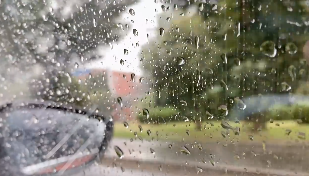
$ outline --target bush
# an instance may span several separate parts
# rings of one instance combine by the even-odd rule
[[[180,116],[177,114],[179,114],[177,110],[172,108],[161,108],[157,107],[159,108],[154,108],[148,109],[149,113],[148,119],[146,114],[142,112],[138,115],[138,118],[141,123],[152,123],[157,124],[169,122],[180,121],[182,120]]]
[[[300,103],[302,104],[298,104],[290,106],[278,106],[270,109],[270,110],[267,114],[267,119],[278,120],[299,120],[299,118],[302,122],[303,123],[309,123],[309,104],[307,103]]]
[[[309,123],[309,104],[305,105],[307,104],[300,104],[295,106],[294,105],[293,113],[294,119],[299,119],[303,122],[301,123]]]
[[[288,107],[290,106],[275,106],[271,108],[266,114],[267,121],[268,120],[293,120],[294,118],[293,111],[294,107],[292,106]]]

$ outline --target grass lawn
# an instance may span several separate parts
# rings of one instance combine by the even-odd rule
[[[240,135],[235,135],[233,131],[229,131],[229,136],[223,137],[221,133],[222,131],[226,131],[221,126],[221,121],[212,121],[211,123],[203,122],[203,127],[202,131],[195,130],[195,124],[191,122],[183,122],[171,123],[156,125],[145,124],[141,124],[137,122],[129,122],[127,129],[124,124],[119,122],[115,124],[115,137],[122,138],[133,138],[137,137],[148,140],[153,139],[165,140],[172,141],[176,141],[201,142],[237,141],[242,142],[253,142],[251,141],[260,142],[264,141],[272,143],[291,142],[303,142],[309,139],[309,125],[301,124],[301,125],[294,121],[276,121],[267,124],[267,129],[259,132],[254,133],[249,130],[249,124],[241,122],[239,125],[233,122],[229,122],[230,126],[236,127],[236,126],[240,127]],[[150,135],[147,134],[147,130],[151,131]],[[142,132],[139,127],[139,126],[142,127]],[[307,139],[302,139],[305,137]]]

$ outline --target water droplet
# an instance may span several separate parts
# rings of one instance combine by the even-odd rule
[[[223,62],[223,63],[227,64],[227,55],[226,54],[222,54],[221,57],[221,58]]]
[[[169,144],[168,147],[169,148],[171,149],[173,145],[171,144]]]
[[[292,65],[288,67],[288,72],[293,82],[296,78],[296,69],[294,65]]]
[[[143,130],[143,129],[141,125],[138,125],[138,127],[141,133]]]
[[[121,108],[123,106],[122,99],[123,98],[119,97],[117,98],[117,102],[120,106]]]
[[[197,50],[199,47],[199,37],[197,35],[195,38],[195,44]]]
[[[140,84],[141,83],[144,81],[144,77],[141,77],[139,80]]]
[[[189,130],[186,130],[186,134],[189,136],[190,135]]]
[[[146,116],[147,120],[149,117],[149,110],[145,108],[143,110],[143,115]]]
[[[225,139],[228,135],[227,131],[221,131],[221,134]]]
[[[114,146],[114,149],[118,157],[121,159],[124,157],[124,153],[121,149],[120,147],[116,146]]]
[[[210,113],[207,111],[206,110],[206,115],[208,120],[211,119],[213,119],[214,116]]]
[[[181,105],[183,106],[187,106],[187,102],[183,100],[180,100]]]
[[[203,172],[203,169],[200,167],[196,167],[197,173],[199,173]]]
[[[150,147],[150,152],[153,154],[155,154],[155,150],[151,148]]]
[[[215,166],[215,162],[211,160],[210,162],[212,166]]]
[[[129,52],[128,49],[124,49],[124,54],[127,55],[128,55]]]
[[[138,36],[138,32],[137,29],[133,29],[133,32],[134,36]]]
[[[306,134],[303,132],[299,132],[298,134],[298,138],[304,140],[306,139]]]
[[[204,9],[204,3],[199,3],[198,7],[199,11],[203,11]]]
[[[251,141],[255,140],[254,139],[253,135],[250,135],[248,136]]]
[[[129,127],[128,121],[127,123],[125,120],[124,125],[124,127],[127,128]]]
[[[182,153],[186,154],[187,155],[191,154],[191,153],[187,147],[185,146],[183,146],[180,151]]]
[[[294,43],[290,42],[288,43],[287,43],[285,47],[285,51],[292,55],[293,54],[297,53],[298,48]]]
[[[180,66],[185,64],[185,61],[183,57],[177,57],[176,61],[177,59],[177,64]]]
[[[130,8],[132,9],[129,9],[129,11],[130,15],[135,16],[135,12],[134,9]]]
[[[305,69],[301,69],[299,72],[299,75],[302,77],[306,75],[306,70]]]
[[[241,134],[240,133],[240,127],[236,127],[234,130],[234,134],[237,135]]]
[[[97,27],[97,23],[96,19],[93,19],[93,26],[96,27]]]
[[[228,114],[228,109],[226,105],[220,105],[218,108],[219,111],[221,111],[221,113],[223,116],[227,116]]]
[[[237,107],[242,110],[246,109],[246,104],[238,97],[234,98],[234,99],[237,104]]]
[[[147,135],[150,136],[151,134],[151,130],[148,129],[147,131]]]
[[[121,66],[122,65],[124,65],[124,60],[122,58],[120,61]]]
[[[217,10],[217,4],[212,4],[212,10]]]
[[[277,73],[275,68],[272,68],[271,71],[272,74],[276,74]]]
[[[260,51],[265,55],[269,57],[275,57],[277,53],[277,50],[274,42],[270,41],[265,41],[265,43],[264,41],[260,47]]]
[[[133,72],[131,75],[131,81],[134,82],[135,80],[135,74]]]
[[[121,165],[121,171],[124,172],[125,172],[125,170]]]
[[[228,90],[228,87],[224,80],[221,80],[220,83],[221,87],[225,90]]]
[[[223,120],[222,119],[221,124],[222,128],[227,129],[234,129],[227,121]]]
[[[162,11],[166,11],[167,9],[165,5],[161,5],[161,7]]]
[[[79,66],[80,65],[76,62],[75,61],[74,67],[77,69]]]
[[[287,83],[285,82],[283,82],[281,83],[282,91],[287,91],[291,90],[291,86]]]
[[[159,31],[159,33],[162,37],[164,34],[164,28],[160,28]]]
[[[239,58],[236,58],[234,61],[234,62],[236,66],[240,66],[241,62]]]
[[[174,9],[177,10],[178,10],[178,5],[176,4],[174,4]]]
[[[287,129],[286,128],[285,133],[286,135],[290,135],[292,131],[293,130]]]

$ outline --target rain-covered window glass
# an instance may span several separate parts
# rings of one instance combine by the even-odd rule
[[[0,0],[0,106],[0,176],[24,176],[48,174],[80,176],[119,175],[205,175],[308,175],[309,150],[308,146],[309,130],[309,0]]]

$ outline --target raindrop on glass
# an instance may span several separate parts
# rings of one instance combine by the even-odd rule
[[[147,120],[149,117],[149,110],[145,108],[143,110],[143,115],[146,116]]]
[[[134,82],[135,80],[135,74],[133,72],[131,75],[131,81]]]
[[[180,66],[185,64],[185,61],[183,57],[177,57],[176,61],[177,59],[177,64]]]
[[[130,15],[135,16],[135,12],[134,9],[130,8],[132,9],[129,9],[129,11]]]
[[[191,153],[187,147],[185,146],[183,146],[180,150],[180,152],[187,155],[191,154]]]
[[[155,150],[151,148],[150,147],[150,152],[153,154],[155,154]]]
[[[124,157],[124,153],[121,149],[120,147],[116,146],[114,146],[114,149],[118,157],[121,159]]]
[[[224,80],[221,80],[220,83],[221,87],[225,90],[228,90],[228,87]]]
[[[120,106],[121,108],[123,106],[122,99],[123,98],[119,97],[117,98],[117,102]]]
[[[196,167],[197,173],[199,173],[203,172],[203,169],[200,167]]]
[[[204,9],[204,3],[199,3],[198,7],[199,11],[203,11]]]
[[[234,99],[237,104],[237,107],[242,110],[246,109],[246,104],[238,97],[234,98]]]
[[[199,37],[197,35],[195,38],[195,44],[197,50],[199,47]]]
[[[147,135],[150,136],[151,134],[151,130],[148,129],[147,131]]]
[[[227,116],[228,114],[228,109],[226,105],[220,105],[218,108],[219,112],[220,110],[222,115]]]
[[[290,91],[291,90],[291,86],[287,83],[286,82],[282,82],[281,84],[281,88],[283,88],[280,90],[285,91]]]
[[[306,139],[306,134],[303,132],[299,132],[298,134],[298,138],[304,140]]]
[[[223,120],[221,122],[221,127],[225,129],[234,129],[227,121]]]
[[[187,102],[183,100],[180,100],[181,105],[183,106],[187,106]]]
[[[162,37],[164,34],[164,28],[160,28],[159,31],[159,33]]]
[[[240,133],[240,127],[235,127],[234,132],[235,135],[239,135]]]
[[[80,65],[76,62],[75,61],[74,67],[77,69],[79,66]]]
[[[248,136],[251,141],[255,140],[254,139],[253,135],[250,135]]]
[[[143,129],[141,125],[138,125],[138,127],[141,133],[143,130]]]
[[[290,42],[286,44],[285,49],[286,52],[292,55],[293,54],[297,53],[298,49],[298,48],[294,43]]]
[[[133,29],[133,32],[134,36],[138,36],[138,32],[137,29]]]
[[[274,42],[270,41],[265,41],[265,43],[264,41],[260,47],[260,51],[265,55],[269,57],[275,57],[277,53],[277,50]]]
[[[121,66],[122,65],[124,65],[124,60],[122,58],[120,61]]]
[[[124,54],[127,55],[128,55],[129,52],[128,49],[124,49]]]
[[[144,77],[141,77],[139,80],[140,83],[142,83],[144,79]]]
[[[127,123],[125,120],[124,125],[124,127],[127,128],[129,127],[128,121]]]

